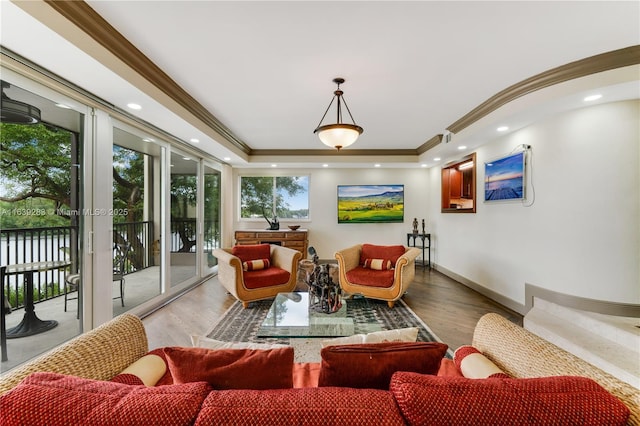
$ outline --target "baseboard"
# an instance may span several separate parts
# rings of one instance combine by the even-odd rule
[[[593,312],[606,315],[628,317],[640,318],[640,305],[636,304],[629,304],[592,299],[585,298],[557,292],[527,283],[525,283],[525,293],[526,313],[534,306],[534,298],[539,298],[568,308],[585,311]]]
[[[462,276],[439,265],[433,264],[432,267],[441,273],[453,279],[485,296],[506,307],[524,316],[528,310],[524,305],[519,303],[496,292],[485,287]]]

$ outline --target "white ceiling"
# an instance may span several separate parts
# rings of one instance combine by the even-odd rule
[[[640,2],[586,1],[557,2],[355,1],[257,1],[91,1],[86,2],[253,150],[286,149],[306,150],[326,148],[313,133],[332,96],[334,76],[347,79],[342,88],[354,119],[365,130],[352,149],[415,149],[494,94],[533,75],[592,55],[640,44]],[[122,108],[129,102],[141,103],[143,110],[133,113],[187,141],[192,137],[202,139],[198,147],[241,167],[265,165],[224,147],[162,106],[151,95],[134,88],[126,78],[111,73],[97,57],[93,59],[7,1],[2,1],[2,44]],[[578,93],[594,91],[600,83],[596,77],[589,85],[576,85],[575,91],[549,90],[543,102],[552,102],[556,110],[575,106]],[[545,112],[540,102],[534,109],[521,102],[518,110],[498,116],[520,120],[509,128],[514,131]],[[433,164],[436,155],[444,159],[457,154],[453,143],[405,160],[412,164]],[[640,96],[637,83],[605,88],[611,94],[601,101]],[[370,164],[372,159],[349,158],[348,148],[341,153],[344,164]],[[293,158],[290,165],[309,166],[327,159]],[[39,44],[23,40],[26,28],[33,28],[33,35],[43,35]],[[477,136],[464,142],[471,147],[483,141]],[[380,157],[379,162],[396,162]]]

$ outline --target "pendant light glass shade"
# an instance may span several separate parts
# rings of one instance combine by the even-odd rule
[[[344,83],[344,79],[340,78],[336,78],[332,81],[338,85],[338,89],[334,91],[334,95],[318,126],[314,131],[325,145],[339,150],[342,148],[352,145],[363,132],[363,128],[355,124],[354,120],[343,96],[343,92],[340,88],[340,84]],[[321,125],[334,101],[336,101],[336,124]],[[353,124],[343,123],[342,120],[342,109],[341,109],[343,102]]]
[[[326,145],[332,148],[340,149],[349,146],[354,143],[362,132],[362,127],[346,124],[335,124],[333,125],[328,125],[320,127],[317,131],[320,140]]]

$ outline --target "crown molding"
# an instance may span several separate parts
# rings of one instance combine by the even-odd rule
[[[281,155],[285,156],[338,155],[338,153],[321,150],[253,150],[243,141],[235,135],[194,98],[190,95],[106,21],[84,1],[65,1],[43,0],[52,8],[83,31],[124,63],[168,96],[198,119],[225,138],[230,143],[246,154],[252,156]],[[513,100],[549,86],[597,73],[640,63],[640,44],[586,58],[543,72],[513,85],[496,94],[450,125],[446,129],[454,134],[459,132]],[[348,150],[348,156],[403,155],[421,155],[442,142],[442,135],[436,135],[414,150]]]
[[[417,156],[418,154],[417,150],[411,149],[399,149],[395,150],[377,149],[347,149],[339,151],[334,149],[316,149],[294,150],[283,150],[275,149],[273,150],[251,150],[250,156],[333,156],[338,157],[347,155],[364,156],[385,156],[389,157],[404,156]]]
[[[64,1],[44,0],[50,7],[79,28],[124,63],[204,123],[246,154],[250,154],[250,147],[234,134],[204,107],[139,50],[84,1]]]
[[[457,133],[508,103],[518,98],[547,87],[574,79],[610,70],[640,63],[640,45],[636,45],[593,56],[557,67],[526,79],[507,88],[493,96],[446,128],[453,133]]]

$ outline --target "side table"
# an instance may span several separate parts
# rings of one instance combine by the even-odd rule
[[[422,250],[422,257],[421,261],[416,260],[416,264],[420,264],[424,269],[427,265],[431,270],[430,241],[430,233],[407,233],[407,246],[412,247],[418,248]],[[425,252],[427,253],[427,257],[425,259]]]

